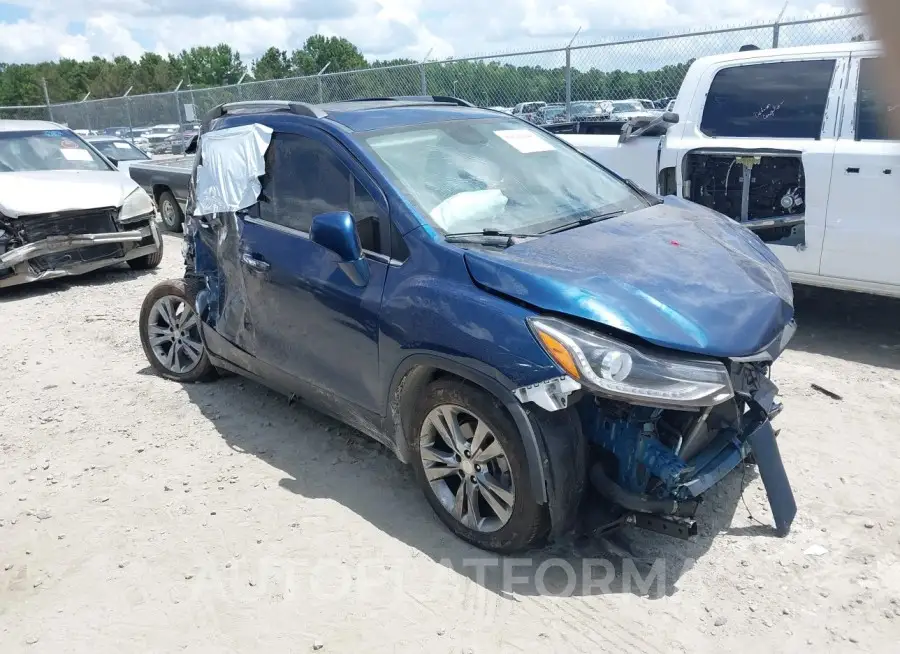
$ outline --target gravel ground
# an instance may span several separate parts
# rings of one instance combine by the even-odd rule
[[[239,377],[183,387],[152,375],[139,345],[136,320],[143,295],[160,279],[180,276],[179,239],[167,235],[167,256],[160,270],[139,275],[124,267],[73,280],[0,291],[0,353],[3,375],[0,396],[0,651],[117,653],[190,651],[478,652],[555,651],[562,652],[895,651],[900,638],[900,302],[798,288],[798,336],[773,373],[787,405],[779,419],[781,449],[797,495],[799,513],[789,538],[774,538],[762,483],[753,469],[733,474],[701,509],[699,538],[690,543],[636,531],[574,547],[564,546],[501,562],[454,539],[433,516],[406,469],[379,446],[353,431]],[[812,381],[843,397],[839,401],[811,388]]]

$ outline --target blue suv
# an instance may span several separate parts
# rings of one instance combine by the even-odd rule
[[[797,511],[770,420],[781,410],[769,369],[794,332],[792,287],[781,263],[753,233],[723,215],[676,197],[657,197],[611,172],[545,130],[513,116],[478,108],[452,97],[369,98],[323,105],[276,101],[226,104],[211,111],[189,150],[195,153],[184,241],[185,277],[155,285],[141,306],[140,335],[147,358],[160,375],[183,383],[207,380],[224,371],[237,373],[307,402],[381,442],[413,467],[428,503],[453,533],[481,548],[499,552],[519,551],[571,531],[586,508],[601,509],[603,529],[632,525],[685,538],[696,532],[695,513],[704,493],[741,464],[758,464],[778,533],[786,534]]]

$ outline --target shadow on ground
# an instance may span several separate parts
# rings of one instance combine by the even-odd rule
[[[900,299],[795,285],[795,302],[798,331],[790,345],[792,349],[843,359],[869,365],[900,370]]]
[[[240,377],[227,377],[212,383],[187,385],[183,388],[232,448],[255,455],[285,474],[279,485],[285,490],[308,498],[325,498],[338,502],[377,528],[497,594],[540,595],[579,595],[629,592],[654,597],[675,594],[677,581],[693,562],[705,554],[718,533],[727,531],[740,501],[742,487],[757,477],[754,468],[747,468],[744,480],[739,472],[731,475],[699,510],[700,536],[688,542],[629,528],[604,538],[575,537],[540,550],[504,559],[469,546],[448,532],[432,511],[421,492],[412,473],[386,449],[361,434],[299,404],[289,405],[285,397]],[[249,414],[260,416],[260,428],[248,433],[245,418]],[[764,527],[746,534],[755,538],[770,535]]]

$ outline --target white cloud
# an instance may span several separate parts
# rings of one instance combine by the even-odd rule
[[[566,43],[580,26],[579,43],[643,34],[686,30],[751,21],[771,21],[783,7],[783,0],[639,0],[457,0],[206,0],[67,0],[63,18],[58,0],[7,0],[29,12],[29,18],[8,23],[0,22],[0,62],[29,62],[66,57],[85,59],[94,55],[138,57],[145,48],[165,54],[198,45],[231,44],[249,61],[271,45],[290,50],[301,46],[306,37],[314,33],[345,36],[360,47],[366,56],[384,59],[398,57],[422,58],[431,50],[433,58],[492,52],[542,48]],[[790,0],[785,18],[838,11],[856,6],[856,0]]]

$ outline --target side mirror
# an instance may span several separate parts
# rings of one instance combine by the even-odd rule
[[[679,114],[673,112],[665,111],[662,116],[664,122],[672,124],[676,124],[679,122],[680,118]]]
[[[356,286],[365,286],[369,280],[369,265],[363,256],[361,244],[354,220],[351,213],[344,211],[316,215],[313,219],[310,229],[309,237],[311,241],[333,252],[339,259],[339,266]]]
[[[119,161],[119,160],[113,157],[109,156],[107,156],[108,161],[115,167],[118,167]]]
[[[199,135],[194,135],[185,147],[183,152],[186,154],[193,154],[196,152],[199,139]]]

